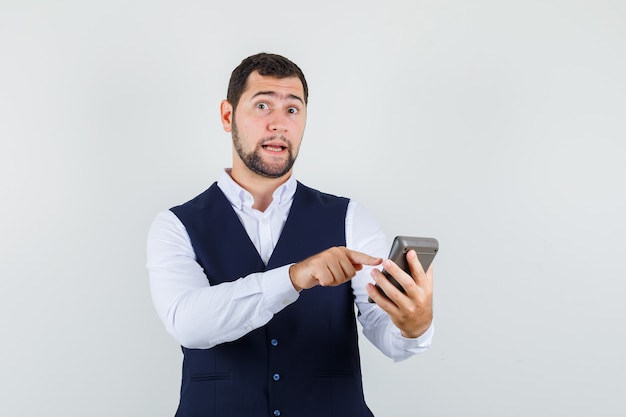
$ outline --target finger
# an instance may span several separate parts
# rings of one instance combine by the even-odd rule
[[[380,307],[385,311],[390,314],[397,310],[398,308],[388,297],[382,294],[378,288],[369,282],[366,286],[366,290],[370,298]],[[374,275],[374,273],[371,274]]]
[[[414,278],[405,271],[399,267],[396,263],[389,259],[385,259],[383,262],[383,266],[386,272],[390,274],[406,291],[410,289],[415,283]]]
[[[421,286],[426,283],[428,279],[428,275],[424,270],[415,250],[410,250],[406,256],[407,262],[412,276],[417,284],[417,285]],[[431,275],[432,278],[432,272],[429,271]]]
[[[352,278],[356,274],[357,266],[353,265],[353,264],[345,252],[346,248],[332,248],[322,254],[321,259],[325,267],[323,276],[319,277],[320,284],[324,286],[340,284]]]
[[[346,249],[346,254],[348,258],[353,265],[365,265],[374,266],[378,265],[382,262],[382,258],[377,258],[364,253],[348,249]]]
[[[352,278],[356,275],[356,271],[363,267],[359,264],[353,264],[351,260],[343,253],[342,256],[336,259],[335,278],[337,282],[342,282]]]
[[[389,279],[386,275],[384,275],[379,269],[374,269],[370,272],[372,277],[378,286],[385,293],[380,295],[395,306],[394,307],[399,305],[404,297],[406,297]]]

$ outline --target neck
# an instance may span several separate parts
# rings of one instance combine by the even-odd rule
[[[273,194],[275,190],[289,179],[291,175],[291,171],[279,178],[267,178],[247,170],[238,170],[234,166],[230,174],[233,180],[252,195],[254,200],[253,208],[262,212],[264,212],[269,206],[273,199]]]

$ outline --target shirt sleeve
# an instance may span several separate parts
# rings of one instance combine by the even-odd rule
[[[393,323],[388,314],[377,305],[368,301],[368,296],[365,287],[368,282],[375,283],[370,275],[371,267],[364,267],[351,281],[356,304],[359,312],[358,318],[363,328],[363,334],[369,340],[383,353],[397,362],[428,350],[431,346],[434,333],[433,323],[424,334],[417,338],[405,338]],[[373,216],[361,205],[351,200],[346,216],[346,243],[348,248],[377,257],[387,258],[389,249],[389,244],[383,231]]]
[[[278,312],[298,299],[299,294],[292,285],[288,272],[290,264],[265,272],[252,274],[234,281],[211,286],[202,268],[196,260],[195,254],[185,227],[171,211],[164,211],[157,216],[150,228],[147,241],[147,261],[152,299],[157,312],[168,332],[184,347],[206,349],[222,343],[238,339],[251,331],[264,325]]]

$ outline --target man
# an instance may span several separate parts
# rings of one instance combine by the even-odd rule
[[[372,216],[356,202],[316,191],[296,181],[291,172],[300,147],[306,121],[308,86],[300,68],[282,56],[262,53],[244,59],[231,75],[227,97],[220,105],[222,127],[233,136],[233,163],[208,190],[186,203],[159,214],[151,228],[148,239],[148,263],[152,295],[156,309],[167,329],[183,347],[184,355],[182,385],[177,416],[226,416],[235,417],[280,416],[373,416],[363,398],[354,303],[357,307],[365,336],[397,362],[429,348],[432,337],[432,272],[423,270],[413,250],[407,256],[412,275],[406,274],[392,262],[380,259],[388,252],[387,240]],[[376,267],[382,264],[406,290],[400,293]],[[381,294],[372,282],[378,283],[389,298]]]

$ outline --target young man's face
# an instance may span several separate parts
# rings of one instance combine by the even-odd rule
[[[246,169],[258,175],[269,178],[279,178],[289,174],[297,156],[303,135],[306,121],[306,108],[302,83],[298,77],[278,78],[266,76],[253,72],[248,78],[246,87],[235,110],[227,101],[222,102],[221,112],[224,130],[232,133],[234,151],[233,160],[233,171]]]

